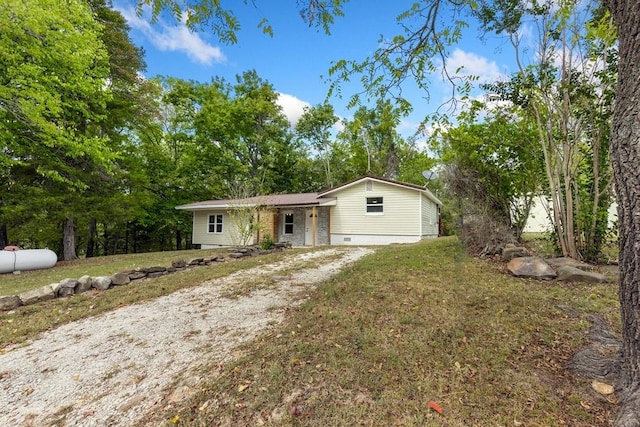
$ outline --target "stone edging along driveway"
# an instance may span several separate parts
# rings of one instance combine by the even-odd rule
[[[235,348],[283,320],[285,308],[303,303],[312,287],[374,250],[364,248],[331,248],[303,254],[290,256],[279,262],[240,271],[148,302],[123,307],[101,315],[64,325],[48,332],[26,346],[8,348],[0,357],[0,426],[42,426],[56,423],[67,426],[118,426],[138,423],[149,411],[162,406],[167,389],[178,379],[196,375],[198,367],[214,362],[223,363],[233,359]],[[223,292],[243,283],[266,277],[273,277],[275,284],[234,299],[223,297]],[[318,263],[313,268],[305,268],[308,262]],[[277,276],[284,269],[287,276]]]

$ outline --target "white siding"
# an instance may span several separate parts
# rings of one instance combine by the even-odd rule
[[[523,231],[526,232],[533,232],[537,233],[548,232],[553,229],[553,223],[551,222],[550,215],[553,215],[553,209],[552,204],[545,196],[536,196],[533,200],[533,204]],[[617,203],[614,201],[610,206],[608,212],[608,227],[614,227],[618,219],[617,212]]]
[[[226,211],[212,211],[195,211],[193,217],[193,244],[199,244],[205,247],[212,246],[232,246],[238,244],[237,239],[238,234],[235,232],[235,226]],[[208,220],[211,214],[223,214],[223,222],[222,233],[210,233],[208,230]],[[251,240],[248,244],[252,244]]]
[[[420,236],[421,215],[420,206],[421,195],[418,191],[376,181],[373,185],[372,191],[366,191],[366,179],[359,183],[337,191],[331,195],[337,198],[336,204],[331,210],[331,216],[330,225],[332,237],[331,244],[343,244],[339,235],[349,236],[356,235],[383,236]],[[366,214],[366,197],[383,197],[383,214]]]
[[[439,228],[438,213],[437,205],[430,200],[426,196],[422,195],[421,203],[422,203],[421,213],[422,227],[422,237],[437,237],[439,232]]]

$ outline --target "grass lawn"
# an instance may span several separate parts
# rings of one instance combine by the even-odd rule
[[[558,307],[565,305],[584,313],[599,313],[615,326],[619,323],[616,286],[612,283],[599,285],[573,284],[516,279],[502,273],[502,266],[466,257],[455,239],[446,238],[413,245],[386,247],[321,285],[310,302],[292,312],[285,323],[246,347],[244,358],[222,368],[214,365],[201,374],[209,379],[191,400],[162,414],[167,425],[202,426],[222,425],[367,426],[610,426],[616,400],[595,394],[588,380],[575,378],[565,369],[569,358],[583,343],[590,324],[584,319],[573,317]],[[429,401],[441,406],[444,417],[429,407]]]

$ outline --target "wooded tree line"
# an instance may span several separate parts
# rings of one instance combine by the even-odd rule
[[[402,137],[397,130],[403,113],[388,101],[357,109],[352,119],[339,119],[330,103],[307,108],[296,126],[289,122],[277,102],[279,93],[253,69],[240,74],[231,82],[214,76],[210,82],[185,81],[168,76],[149,79],[140,77],[145,68],[144,52],[130,41],[126,20],[105,0],[69,0],[62,3],[52,0],[12,0],[0,13],[0,56],[0,142],[1,146],[0,247],[13,243],[25,247],[50,247],[66,260],[77,257],[185,248],[191,237],[191,216],[173,208],[177,205],[200,200],[232,197],[234,186],[241,184],[253,194],[316,191],[367,173],[419,183],[424,182],[420,172],[433,166],[433,162],[413,141]]]

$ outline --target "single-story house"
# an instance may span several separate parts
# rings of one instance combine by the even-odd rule
[[[427,238],[439,237],[439,214],[441,203],[426,187],[373,176],[364,176],[317,193],[284,194],[259,196],[244,199],[203,201],[179,206],[175,208],[193,212],[193,230],[192,243],[203,248],[243,244],[238,238],[241,228],[249,229],[249,223],[261,224],[248,239],[247,244],[255,244],[261,242],[267,234],[276,242],[290,242],[293,246],[316,245],[381,245],[395,243],[412,243]],[[251,209],[250,221],[241,220],[239,213]]]

